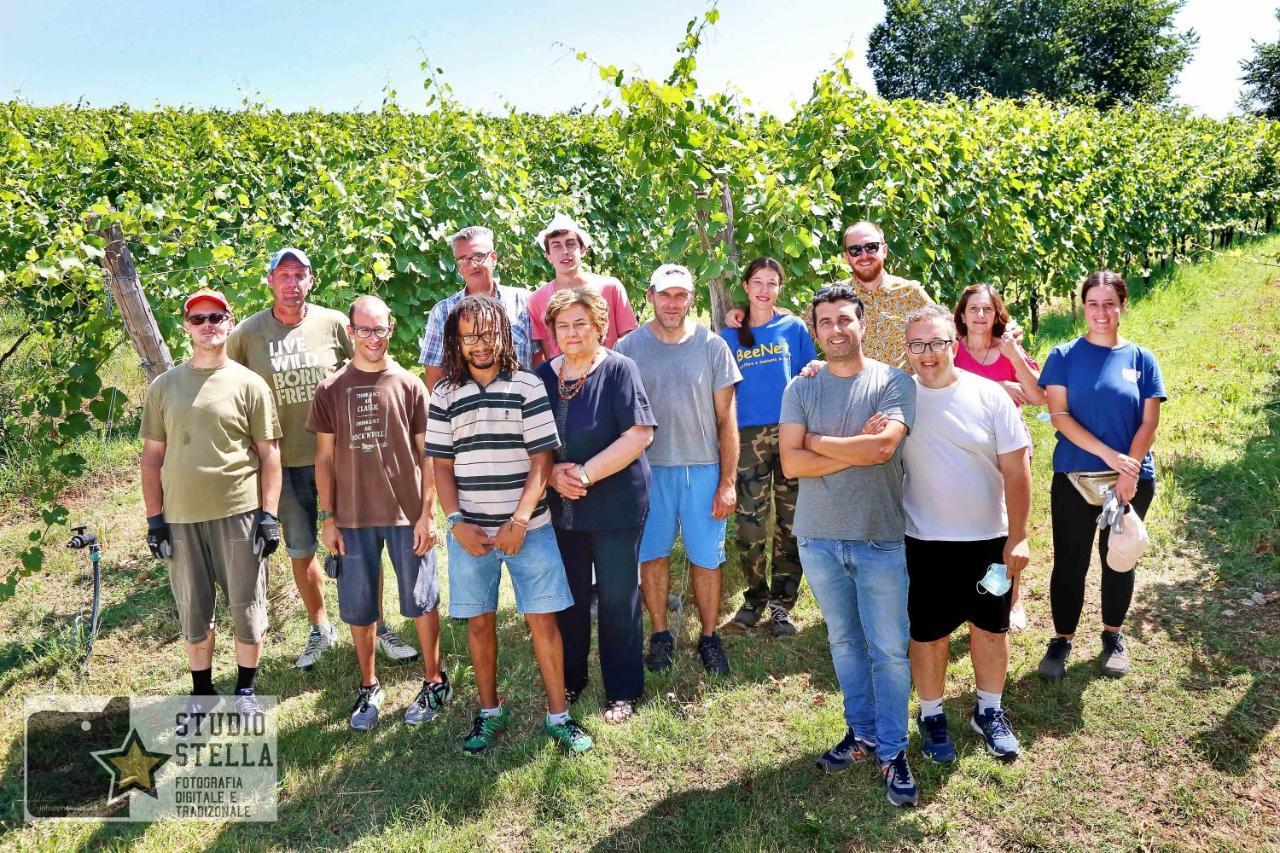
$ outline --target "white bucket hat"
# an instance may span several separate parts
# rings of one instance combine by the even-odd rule
[[[1150,545],[1150,539],[1143,520],[1128,506],[1123,516],[1123,529],[1118,533],[1113,531],[1109,537],[1107,563],[1112,570],[1119,572],[1130,572]]]
[[[581,242],[584,249],[590,248],[591,240],[588,234],[577,222],[567,215],[557,211],[550,222],[537,236],[536,245],[545,252],[547,248],[547,241],[550,235],[557,232],[568,231],[576,234]]]

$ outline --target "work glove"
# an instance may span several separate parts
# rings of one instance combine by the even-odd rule
[[[147,517],[148,530],[147,535],[147,545],[153,557],[165,560],[171,559],[173,552],[170,529],[162,513]]]
[[[1097,521],[1098,528],[1105,531],[1109,526],[1113,533],[1120,533],[1123,529],[1123,520],[1125,508],[1114,491],[1109,489],[1105,493],[1105,501]]]
[[[260,558],[266,558],[276,551],[280,543],[281,535],[278,517],[269,512],[260,510],[254,534],[254,553]]]

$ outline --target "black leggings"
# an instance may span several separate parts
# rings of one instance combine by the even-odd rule
[[[1076,633],[1084,601],[1085,585],[1095,533],[1099,533],[1096,523],[1101,508],[1089,504],[1081,496],[1064,473],[1054,473],[1051,488],[1051,511],[1054,560],[1050,586],[1050,598],[1055,630],[1058,634],[1068,635]],[[1103,530],[1098,537],[1098,549],[1102,567],[1101,590],[1101,612],[1103,624],[1118,627],[1124,623],[1132,598],[1135,571],[1117,572],[1106,566],[1109,530]],[[1155,494],[1155,480],[1139,480],[1132,505],[1139,517],[1144,519]]]

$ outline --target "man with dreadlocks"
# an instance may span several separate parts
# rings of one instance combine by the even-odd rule
[[[563,648],[555,614],[573,603],[544,495],[553,463],[553,452],[560,444],[554,418],[541,378],[520,368],[506,311],[501,303],[486,296],[464,295],[444,322],[442,375],[431,393],[425,451],[432,459],[438,497],[450,528],[447,539],[450,616],[469,620],[468,641],[481,707],[463,744],[466,754],[482,754],[510,724],[510,710],[498,699],[496,614],[501,566],[505,562],[515,591],[517,609],[525,615],[547,698],[546,734],[571,752],[580,753],[592,748],[592,738],[569,716],[565,690]]]

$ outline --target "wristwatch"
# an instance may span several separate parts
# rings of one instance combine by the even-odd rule
[[[576,469],[581,483],[584,488],[591,486],[591,481],[586,472],[585,465],[582,464],[578,464]]]
[[[456,512],[446,515],[446,522],[450,531],[458,523],[462,522],[464,518],[462,512]]]
[[[318,520],[322,522],[329,519],[334,517],[333,513],[329,511],[322,509],[318,511]]]

